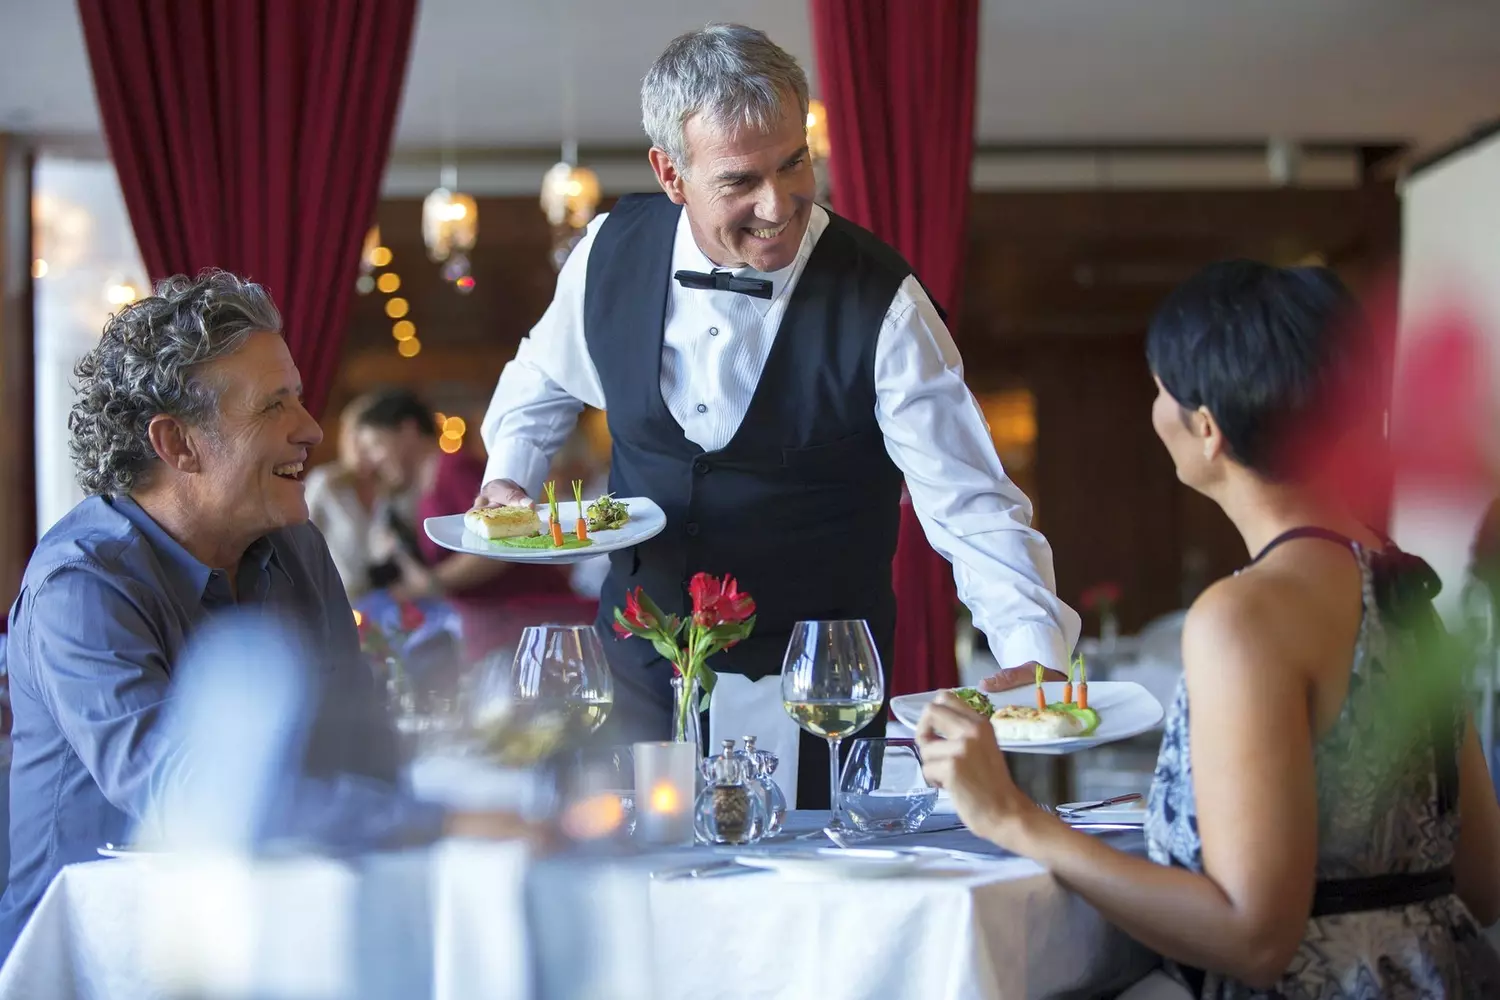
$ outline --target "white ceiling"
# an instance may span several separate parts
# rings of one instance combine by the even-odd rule
[[[984,0],[978,135],[984,143],[1262,140],[1266,138],[1443,141],[1500,114],[1500,2],[1487,0]],[[817,88],[806,0],[701,0],[690,7],[671,0],[424,0],[396,142],[403,147],[432,146],[445,139],[445,96],[456,90],[452,130],[463,145],[503,146],[559,142],[564,134],[563,82],[571,72],[577,82],[577,133],[585,144],[640,143],[637,87],[643,71],[672,35],[710,20],[743,18],[762,28],[806,64]],[[0,32],[6,52],[0,63],[0,127],[62,135],[97,136],[98,123],[75,4],[66,0],[0,0]]]

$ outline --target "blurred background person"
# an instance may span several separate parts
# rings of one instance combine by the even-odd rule
[[[305,477],[306,496],[311,519],[323,534],[349,597],[352,602],[374,587],[390,581],[391,577],[372,583],[372,575],[382,568],[396,572],[388,552],[386,560],[378,560],[372,549],[371,529],[377,517],[377,506],[381,499],[380,484],[369,463],[361,459],[355,438],[355,417],[369,402],[370,396],[362,395],[349,402],[340,413],[337,455],[335,459],[309,470]]]
[[[392,518],[392,530],[410,532],[395,555],[402,575],[388,590],[399,601],[443,600],[453,608],[459,617],[465,663],[474,664],[493,652],[513,649],[523,627],[543,621],[586,622],[592,610],[572,596],[565,567],[510,563],[477,555],[450,552],[433,543],[420,528],[425,518],[465,512],[470,509],[483,479],[484,460],[464,449],[447,453],[439,447],[438,431],[432,410],[414,393],[399,388],[377,394],[356,418],[358,444],[390,492],[410,492],[415,499],[415,519],[407,527]]]

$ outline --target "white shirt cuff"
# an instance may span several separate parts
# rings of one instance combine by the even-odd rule
[[[519,485],[535,500],[540,494],[541,487],[551,463],[539,448],[524,440],[511,440],[495,444],[490,448],[485,470],[485,484],[498,479],[507,479]]]
[[[991,646],[1001,669],[1020,666],[1033,661],[1040,662],[1043,666],[1066,673],[1070,658],[1070,651],[1061,630],[1049,625],[1034,623],[1025,623],[1010,630],[1005,634],[999,648]]]

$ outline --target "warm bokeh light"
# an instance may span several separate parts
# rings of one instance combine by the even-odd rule
[[[654,786],[651,790],[649,800],[651,810],[656,813],[674,813],[680,810],[680,797],[676,788],[668,782],[663,781]]]
[[[825,107],[821,101],[815,99],[810,101],[807,117],[807,140],[810,155],[816,160],[826,160],[830,152],[830,141],[828,133],[828,122]]]
[[[434,414],[435,425],[441,428],[444,426],[446,421],[446,415],[440,412]]]
[[[576,840],[596,840],[613,835],[623,827],[626,817],[624,806],[619,793],[603,792],[574,803],[565,810],[559,823],[565,833]]]
[[[390,318],[399,319],[405,316],[409,310],[409,304],[406,299],[399,297],[394,297],[387,301],[385,309],[386,313]]]
[[[385,267],[392,261],[392,252],[386,247],[382,246],[378,246],[370,253],[370,262],[376,267]]]
[[[470,275],[464,275],[455,281],[456,287],[462,292],[467,292],[472,290],[475,285],[475,279]]]
[[[397,346],[398,352],[402,357],[410,358],[415,356],[421,351],[421,346],[420,342],[417,338],[413,337],[406,340],[400,341]]]
[[[459,451],[462,447],[462,440],[445,436],[442,436],[439,441],[440,448],[443,452],[451,454]]]
[[[442,422],[443,432],[444,436],[460,439],[465,435],[467,427],[463,417],[453,416],[444,418]]]
[[[137,289],[129,283],[111,284],[106,290],[106,298],[110,304],[120,306],[134,302],[139,296]]]
[[[358,609],[354,609],[353,614],[354,620],[357,627],[361,625],[363,621],[363,615]]]
[[[32,275],[34,279],[39,279],[45,277],[49,270],[49,266],[46,260],[42,258],[37,258],[33,261],[32,270]]]
[[[409,320],[402,319],[393,324],[392,333],[393,337],[398,341],[406,341],[412,339],[416,334],[416,329],[413,323]]]
[[[401,285],[401,280],[397,274],[388,272],[379,276],[377,282],[377,286],[380,291],[388,294],[393,293],[399,289]]]

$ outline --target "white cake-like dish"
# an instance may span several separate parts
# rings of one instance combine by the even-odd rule
[[[534,536],[541,532],[540,518],[534,508],[517,506],[500,506],[471,510],[464,516],[464,527],[472,533],[487,540]]]
[[[997,707],[990,720],[999,742],[1019,742],[1062,739],[1081,735],[1085,727],[1082,721],[1070,713],[1052,709],[1041,710],[1034,707],[1009,705]]]

